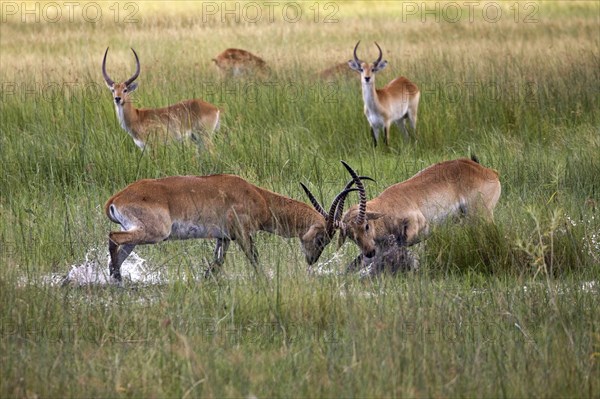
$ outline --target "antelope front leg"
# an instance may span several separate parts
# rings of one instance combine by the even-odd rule
[[[228,238],[218,238],[216,241],[216,246],[214,252],[214,257],[213,261],[209,267],[205,272],[205,278],[207,278],[218,271],[224,262],[225,256],[230,244],[231,240]]]
[[[418,214],[409,219],[404,231],[404,240],[397,240],[404,245],[409,246],[419,243],[422,239],[428,236],[429,232],[429,225],[427,221],[422,214]]]
[[[216,265],[220,266],[224,263],[224,259],[227,251],[229,247],[231,240],[228,238],[220,238],[216,240],[216,245],[214,253],[214,261]]]
[[[384,127],[384,142],[386,146],[389,146],[389,142],[390,140],[389,136],[390,132],[390,124],[388,124],[388,125]]]
[[[252,218],[236,210],[231,210],[228,214],[228,224],[227,231],[231,232],[230,238],[236,241],[243,251],[255,269],[258,267],[258,254],[254,245],[252,235],[252,231],[256,231],[254,224],[257,222]]]
[[[373,144],[375,148],[377,146],[378,136],[379,133],[377,129],[376,131],[375,128],[371,127],[371,129],[370,129],[373,140]]]
[[[256,271],[258,264],[258,253],[256,249],[251,236],[249,234],[244,238],[239,238],[238,243]]]

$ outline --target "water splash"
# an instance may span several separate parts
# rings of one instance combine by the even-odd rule
[[[308,273],[317,276],[323,276],[339,274],[338,268],[341,261],[343,257],[339,252],[335,252],[329,260],[325,260],[317,263],[315,266],[307,268]]]
[[[92,248],[86,253],[84,262],[80,264],[72,265],[67,275],[61,279],[60,284],[80,286],[87,285],[103,285],[114,284],[117,282],[110,277],[108,266],[110,258],[108,253],[104,249]],[[152,285],[164,283],[166,280],[162,274],[150,268],[147,262],[136,253],[132,252],[124,262],[121,267],[121,274],[124,281],[146,285]],[[57,284],[53,278],[49,284]]]

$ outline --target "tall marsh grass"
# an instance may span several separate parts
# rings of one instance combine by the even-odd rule
[[[406,15],[408,2],[360,2],[314,3],[320,12],[316,21],[310,3],[301,3],[303,17],[293,23],[279,16],[254,24],[211,15],[204,23],[208,3],[133,3],[115,19],[109,3],[100,3],[105,18],[93,24],[80,17],[56,22],[20,15],[21,3],[4,3],[0,19],[0,78],[2,85],[0,132],[0,397],[194,397],[353,396],[598,397],[600,234],[600,51],[597,2],[519,2],[517,18],[509,3],[498,3],[506,16],[493,23],[481,17],[481,4],[472,23],[463,18],[452,24],[441,11]],[[95,263],[103,266],[108,231],[115,228],[102,213],[105,200],[135,179],[180,174],[236,173],[260,186],[305,201],[299,182],[306,183],[322,202],[329,203],[348,179],[340,158],[377,181],[366,186],[370,197],[437,161],[477,154],[483,164],[499,171],[503,190],[493,224],[443,224],[417,249],[421,267],[415,272],[366,280],[338,274],[359,253],[355,246],[330,244],[316,267],[306,268],[297,241],[261,234],[257,238],[261,269],[255,274],[242,253],[232,244],[221,279],[201,280],[214,243],[199,240],[136,248],[137,253],[169,277],[163,283],[58,288],[44,280],[48,275],[65,274],[96,250]],[[119,125],[99,68],[105,47],[110,46],[108,68],[113,79],[125,79],[135,70],[130,46],[140,54],[142,71],[135,97],[137,106],[156,107],[197,96],[224,108],[223,124],[215,139],[215,152],[198,154],[192,144],[176,143],[142,153]],[[351,58],[353,46],[360,39],[360,58],[375,59],[377,41],[390,65],[375,78],[379,87],[400,74],[409,77],[422,89],[417,138],[406,142],[394,126],[390,146],[373,148],[363,111],[358,75],[329,83],[316,79],[317,71]],[[220,81],[210,59],[227,47],[241,47],[262,56],[271,66],[273,74],[264,80]],[[123,20],[130,10],[137,10],[133,24]],[[334,24],[323,19],[336,9]],[[534,23],[523,20],[534,9]]]

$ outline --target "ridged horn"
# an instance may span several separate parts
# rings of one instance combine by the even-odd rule
[[[335,219],[336,211],[340,202],[345,200],[346,195],[353,191],[357,191],[357,188],[350,188],[344,190],[337,195],[333,201],[330,208],[329,213],[327,217],[327,224],[326,228],[327,234],[331,237],[335,233],[335,229],[339,226],[339,221]]]
[[[381,62],[382,58],[382,51],[380,47],[377,42],[374,42],[377,47],[379,51],[379,55],[377,59],[374,63],[374,65],[378,65]]]
[[[102,64],[102,71],[104,79],[107,84],[107,85],[112,86],[114,85],[114,81],[109,77],[106,71],[106,60],[109,47],[108,46],[105,52]]]
[[[339,203],[335,215],[335,220],[340,220],[343,213],[343,211],[345,204],[345,196]],[[346,185],[344,189],[345,190],[350,188],[355,183],[354,179],[351,179]],[[359,176],[360,181],[361,180],[369,180],[375,182],[375,180],[367,176]]]
[[[136,71],[132,77],[130,77],[126,82],[125,80],[125,85],[128,86],[136,80],[140,73],[141,68],[140,66],[140,62],[137,54],[133,48],[130,49],[133,51],[136,61]]]
[[[360,198],[359,207],[359,214],[357,215],[356,222],[358,224],[364,223],[366,215],[366,194],[364,186],[358,175],[346,162],[342,160],[341,162],[351,175],[356,185],[359,192],[359,200]]]
[[[323,217],[327,218],[328,216],[324,209],[307,187],[302,183],[300,183],[311,203],[317,212],[319,212]]]
[[[357,49],[360,43],[360,39],[355,46],[353,53],[353,57],[355,62],[359,65],[363,62],[357,57]]]

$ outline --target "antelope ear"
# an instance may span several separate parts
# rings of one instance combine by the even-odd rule
[[[366,214],[367,220],[375,220],[380,218],[385,215],[383,213],[373,212],[367,211]]]
[[[373,66],[372,72],[377,72],[384,69],[387,65],[388,64],[387,60],[382,60],[384,61],[381,61],[377,64]]]
[[[316,233],[316,229],[314,225],[310,227],[306,233],[302,236],[299,238],[303,241],[309,241],[313,239],[315,237]]]
[[[132,92],[137,89],[138,85],[138,84],[134,82],[130,84],[127,87],[128,92]]]
[[[348,65],[351,69],[356,71],[360,73],[361,71],[362,73],[362,67],[354,60],[349,60],[348,63]]]

